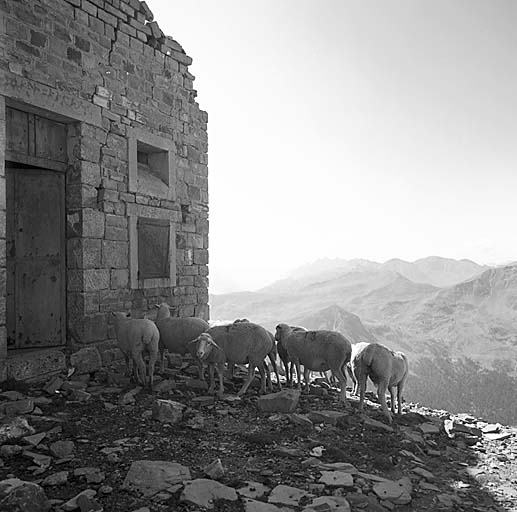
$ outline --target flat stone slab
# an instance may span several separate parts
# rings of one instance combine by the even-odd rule
[[[263,412],[269,412],[292,413],[297,407],[301,394],[300,390],[292,389],[288,389],[275,393],[269,394],[259,397],[257,404],[258,409]]]
[[[245,512],[292,512],[292,509],[281,507],[268,503],[257,501],[248,498],[244,498],[244,508]]]
[[[313,500],[313,501],[307,508],[303,509],[303,512],[350,512],[351,510],[350,505],[346,499],[342,497],[338,496],[321,496]]]
[[[191,480],[191,476],[189,468],[177,463],[164,461],[155,461],[142,460],[133,462],[127,474],[122,486],[123,489],[136,491],[140,493],[145,497],[149,497],[162,491],[166,491],[174,486],[187,480]]]
[[[330,410],[324,410],[320,411],[313,411],[309,412],[308,416],[310,420],[314,423],[321,423],[333,425],[337,425],[338,421],[347,417],[348,415],[342,412]]]
[[[404,505],[411,502],[411,493],[410,486],[412,485],[407,483],[406,479],[402,479],[398,481],[389,481],[376,483],[373,487],[374,493],[381,499],[390,501],[395,504]]]
[[[320,483],[322,483],[329,487],[353,487],[354,481],[352,474],[342,471],[321,471],[322,475],[318,481]]]
[[[197,479],[186,483],[180,498],[180,502],[187,502],[206,508],[210,509],[214,508],[215,501],[222,499],[231,501],[235,501],[239,498],[235,490],[216,481],[208,479]]]
[[[314,498],[314,495],[302,489],[297,488],[281,484],[275,487],[272,491],[268,499],[269,503],[284,505],[289,506],[298,506],[302,498]]]
[[[243,497],[253,499],[260,498],[269,492],[270,488],[258,482],[246,481],[247,486],[237,489],[237,493]]]

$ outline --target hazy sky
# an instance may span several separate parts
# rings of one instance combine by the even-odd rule
[[[517,1],[446,0],[255,0],[146,0],[162,30],[176,39],[194,60],[192,67],[200,106],[209,114],[210,293],[256,289],[284,276],[298,266],[321,257],[364,258],[382,261],[395,257],[411,260],[431,255],[472,259],[480,263],[498,263],[517,259],[517,30]]]

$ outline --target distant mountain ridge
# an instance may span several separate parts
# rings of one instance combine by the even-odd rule
[[[403,350],[408,357],[415,387],[422,396],[444,397],[443,384],[437,372],[447,363],[448,372],[458,369],[458,376],[452,375],[451,379],[463,379],[460,372],[470,368],[492,380],[486,383],[491,395],[496,394],[500,382],[495,377],[514,379],[517,375],[517,264],[488,268],[467,260],[450,260],[432,257],[409,263],[402,260],[391,260],[383,264],[361,260],[323,260],[297,270],[288,279],[277,282],[259,291],[210,296],[211,315],[214,319],[232,321],[243,316],[273,331],[279,322],[305,326],[310,329],[327,329],[339,331],[353,343],[378,341],[395,350]],[[490,410],[481,397],[475,405],[481,410]],[[515,411],[514,399],[509,397],[504,408]],[[436,282],[453,284],[438,286]],[[457,283],[462,276],[471,276]],[[434,368],[430,374],[426,368]],[[411,390],[411,378],[407,388]]]

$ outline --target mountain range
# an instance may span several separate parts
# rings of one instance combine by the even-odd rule
[[[431,257],[411,262],[395,259],[382,264],[366,260],[323,259],[297,269],[288,277],[254,292],[244,292],[210,296],[211,317],[221,322],[245,317],[273,331],[276,325],[281,322],[313,329],[329,329],[339,331],[352,342],[380,342],[395,350],[403,350],[409,359],[410,377],[404,393],[407,399],[432,407],[458,412],[470,411],[509,424],[517,424],[517,403],[514,398],[517,385],[517,263],[499,267],[486,267],[471,261]]]
[[[212,318],[223,320],[246,317],[272,330],[279,321],[303,326],[310,328],[336,329],[349,337],[352,342],[376,340],[398,350],[403,350],[411,357],[417,358],[439,352],[455,357],[470,357],[489,369],[500,360],[517,359],[517,264],[500,267],[488,267],[469,260],[456,260],[432,256],[411,262],[395,259],[382,263],[365,260],[323,259],[297,269],[288,277],[254,292],[242,292],[210,296]]]

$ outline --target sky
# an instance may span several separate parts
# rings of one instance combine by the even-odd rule
[[[410,261],[432,255],[454,258],[468,258],[485,265],[517,260],[516,212],[517,200],[517,3],[512,0],[216,0],[146,0],[163,32],[177,40],[194,60],[189,69],[194,74],[200,107],[208,112],[210,224],[210,293],[255,290],[286,276],[295,268],[320,258],[363,258],[382,262],[394,257]]]

